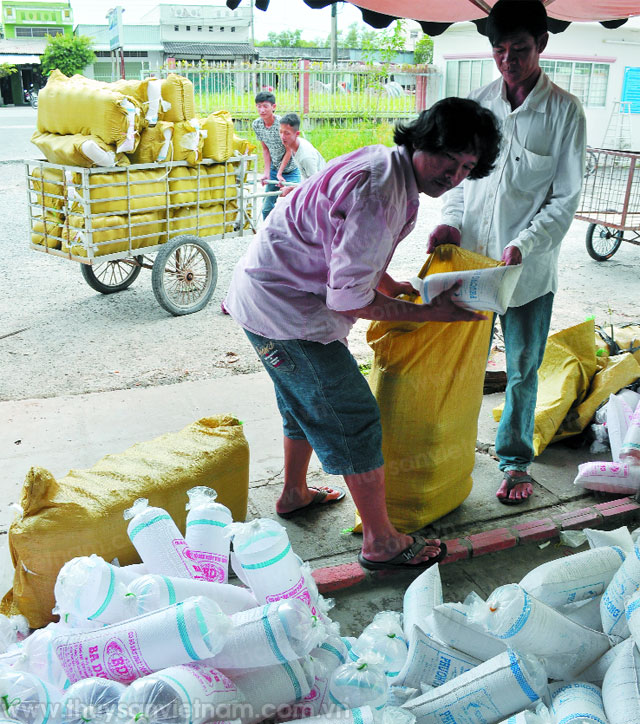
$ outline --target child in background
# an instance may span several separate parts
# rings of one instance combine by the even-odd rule
[[[288,160],[282,163],[286,153],[285,147],[280,138],[280,117],[275,115],[276,101],[274,94],[263,90],[254,97],[259,117],[253,121],[253,129],[262,146],[264,163],[264,174],[261,180],[267,192],[277,191],[280,185],[285,182],[300,182],[300,173],[293,159],[289,156]],[[263,218],[267,218],[275,203],[276,196],[267,196],[264,200],[262,211]],[[280,179],[280,183],[273,183]]]
[[[307,179],[319,170],[326,166],[326,162],[317,149],[307,140],[300,136],[300,117],[295,113],[288,113],[280,118],[280,138],[286,150],[282,163],[284,164],[286,159],[292,156],[300,171],[303,180]],[[285,187],[281,195],[284,196],[293,190],[292,187]]]

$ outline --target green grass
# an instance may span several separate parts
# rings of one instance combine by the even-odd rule
[[[368,376],[370,373],[372,368],[373,360],[368,360],[370,361],[364,362],[359,364],[359,369],[363,376]]]
[[[380,144],[388,146],[393,145],[393,124],[385,122],[372,124],[364,122],[355,128],[341,128],[333,124],[323,124],[304,132],[305,138],[316,147],[327,161],[339,156],[367,145]]]

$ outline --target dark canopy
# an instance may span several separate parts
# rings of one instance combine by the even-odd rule
[[[424,32],[432,36],[440,34],[454,22],[467,21],[474,21],[480,32],[484,33],[484,20],[495,0],[349,0],[350,3],[360,8],[365,22],[376,28],[385,28],[398,18],[409,18],[419,22]],[[623,24],[630,16],[640,15],[640,0],[543,0],[549,17],[549,28],[551,32],[562,32],[573,21],[583,22],[598,21],[608,28],[616,28]],[[301,0],[314,9],[324,8],[342,0]],[[261,10],[267,10],[270,0],[255,0],[255,6]],[[231,9],[237,8],[242,0],[227,0],[226,4]]]

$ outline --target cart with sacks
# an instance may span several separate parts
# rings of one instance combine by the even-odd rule
[[[32,139],[48,160],[25,161],[32,249],[79,263],[84,280],[99,293],[109,294],[129,288],[144,267],[152,271],[152,287],[159,304],[171,314],[182,315],[199,311],[209,302],[217,282],[217,263],[209,241],[252,232],[255,177],[253,147],[235,135],[230,113],[222,110],[203,119],[196,117],[192,83],[187,79],[173,74],[166,78],[103,83],[79,76],[67,77],[55,70],[39,97],[38,128]]]

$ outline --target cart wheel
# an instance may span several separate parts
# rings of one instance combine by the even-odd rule
[[[596,261],[605,261],[611,258],[619,248],[623,240],[623,231],[612,229],[602,225],[593,223],[588,226],[586,237],[586,247],[589,255]]]
[[[152,287],[159,304],[166,310],[176,316],[190,314],[201,310],[207,305],[215,289],[217,280],[217,264],[213,253],[207,243],[194,236],[184,235],[167,242],[158,253],[154,262],[152,272]]]
[[[129,287],[136,279],[141,271],[142,267],[134,264],[132,259],[121,259],[92,265],[80,264],[82,275],[87,284],[96,291],[106,295],[121,291]],[[143,262],[143,256],[134,257],[139,263]]]

